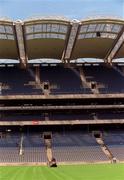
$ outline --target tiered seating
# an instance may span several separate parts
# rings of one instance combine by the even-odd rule
[[[51,119],[49,120],[89,120],[93,119],[88,113],[86,114],[77,114],[72,113],[68,114],[50,114],[49,118]]]
[[[81,80],[80,78],[80,74],[77,74],[72,70],[71,69],[58,66],[56,67],[42,67],[41,70],[40,75],[41,73],[41,80],[45,82],[49,82],[51,87],[51,94],[76,94],[85,93],[85,90],[82,86]]]
[[[98,120],[99,119],[111,119],[109,120],[114,119],[124,119],[124,112],[107,112],[109,113],[105,112],[101,112],[103,113],[97,113]]]
[[[115,69],[110,67],[102,66],[98,65],[100,66],[86,66],[82,67],[84,72],[86,76],[87,81],[91,82],[92,81],[97,82],[99,91],[101,92],[99,93],[124,93],[124,76],[116,70]]]
[[[0,163],[8,163],[19,162],[19,137],[16,133],[16,135],[8,136],[8,134],[6,138],[4,138],[0,139]]]
[[[113,155],[120,161],[124,161],[124,133],[122,132],[123,133],[119,132],[115,132],[117,133],[104,133],[104,140],[106,144],[109,148]]]
[[[8,115],[4,117],[5,116],[1,117],[0,116],[0,121],[39,121],[44,120],[44,115],[42,114],[38,115],[32,114],[33,115],[27,114],[14,114],[16,115],[12,114],[8,114]]]
[[[55,157],[58,162],[89,162],[106,161],[108,160],[97,144],[94,138],[90,135],[78,132],[69,132],[64,134],[60,133],[54,133],[53,136],[52,148],[53,150],[53,157]],[[20,135],[14,134],[16,135],[7,136],[6,138],[0,139],[0,163],[19,163],[36,162],[34,163],[41,162],[45,162],[47,161],[44,143],[40,133],[35,133],[37,134],[33,134],[23,135],[23,146],[24,154],[19,156]]]
[[[25,136],[24,139],[24,155],[23,155],[21,160],[25,162],[45,162],[47,161],[46,156],[45,150],[44,143],[40,136],[40,134],[35,134],[31,135],[32,134]]]
[[[42,94],[42,90],[40,89],[36,89],[36,87],[29,84],[31,82],[35,82],[35,74],[33,78],[33,76],[28,70],[24,70],[20,69],[17,67],[7,67],[3,68],[0,68],[0,84],[2,84],[2,88],[1,95],[16,95],[21,94],[25,95],[32,94]],[[33,68],[32,71],[33,73]]]
[[[23,155],[19,155],[19,150],[20,136],[14,135],[13,136],[0,139],[0,163],[15,163],[19,162],[20,163],[35,162],[46,162],[46,157],[45,150],[43,142],[40,137],[40,135],[25,135],[24,138],[23,147],[24,153]]]
[[[57,66],[53,67],[40,67],[40,74],[41,82],[49,82],[50,84],[50,93],[53,94],[87,94],[92,93],[92,92],[90,88],[86,87],[86,85],[81,82],[80,73],[78,69],[69,68],[65,68],[62,66]],[[17,67],[1,67],[0,70],[0,94],[3,95],[7,95],[28,94],[43,94],[43,93],[42,89],[35,86],[35,68],[33,67],[27,70],[23,70]],[[82,66],[84,74],[86,77],[87,82],[96,82],[98,86],[98,89],[100,93],[123,93],[124,91],[124,78],[123,73],[124,72],[120,73],[121,70],[116,70],[116,68],[107,67],[102,65],[98,65],[100,66]],[[31,85],[33,81],[34,85]],[[2,89],[1,91],[1,87],[2,85]]]
[[[108,160],[100,148],[97,144],[94,138],[87,134],[79,133],[71,133],[59,134],[55,133],[57,134],[53,134],[53,152],[54,156],[58,162],[91,162],[106,161]]]
[[[95,138],[88,134],[85,134],[81,132],[74,132],[70,131],[72,132],[58,133],[53,133],[52,141],[53,157],[55,157],[58,162],[87,162],[85,163],[95,162],[108,161],[107,157],[105,155],[102,151],[97,143],[96,144]],[[46,162],[47,160],[45,149],[45,147],[42,137],[41,139],[41,134],[37,133],[38,134],[33,134],[25,135],[24,133],[23,147],[24,153],[23,155],[19,155],[20,138],[20,134],[7,135],[5,138],[1,138],[0,141],[0,163],[19,163],[36,162],[34,163],[41,162]],[[123,132],[121,132],[116,133],[104,133],[104,141],[112,153],[114,157],[115,157],[120,161],[124,161],[124,134]]]

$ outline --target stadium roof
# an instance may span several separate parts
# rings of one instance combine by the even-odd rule
[[[75,59],[82,58],[94,58],[103,59],[107,62],[111,63],[113,59],[124,58],[124,19],[106,18],[97,18],[81,20],[82,21],[75,20],[71,20],[61,17],[38,17],[36,18],[31,18],[24,21],[12,21],[8,19],[0,19],[0,59],[13,59],[13,60],[17,59],[24,66],[31,60],[40,58],[57,59],[63,62]]]

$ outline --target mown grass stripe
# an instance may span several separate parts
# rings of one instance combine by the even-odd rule
[[[3,178],[0,178],[0,180],[28,180],[26,179],[33,180],[78,180],[84,180],[82,179],[89,180],[123,180],[124,178],[124,164],[98,164],[96,165],[67,165],[59,166],[56,168],[51,168],[43,166],[16,166],[0,167],[0,169],[2,173]]]

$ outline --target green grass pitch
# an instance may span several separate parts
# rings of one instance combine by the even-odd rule
[[[0,167],[0,180],[124,180],[124,164],[100,164],[102,165],[96,164],[93,165],[63,165],[59,166],[56,168],[51,168],[44,166],[15,166]]]

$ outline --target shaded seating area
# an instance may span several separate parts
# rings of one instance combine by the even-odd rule
[[[82,67],[85,74],[86,78],[88,82],[96,82],[100,93],[106,94],[107,93],[124,93],[124,76],[122,71],[122,73],[118,72],[122,70],[118,67],[114,68],[112,67],[108,67],[104,65],[99,65],[97,66],[86,66]],[[119,71],[118,71],[118,68],[119,70]]]
[[[21,69],[17,67],[1,67],[0,70],[0,79],[1,91],[1,95],[28,95],[32,94],[36,95],[38,94],[42,94],[42,90],[35,87],[35,85],[32,85],[32,83],[35,84],[35,72],[33,68],[31,70],[32,73],[30,73],[30,71],[23,69]]]
[[[49,82],[50,86],[50,90],[51,94],[80,94],[88,92],[83,87],[81,82],[80,75],[77,70],[77,73],[71,69],[67,68],[65,68],[62,66],[58,66],[54,67],[42,67],[40,71],[40,74],[42,82]]]
[[[78,68],[77,67],[73,68],[65,67],[62,65],[60,65],[56,66],[40,66],[39,70],[39,79],[40,85],[37,85],[36,79],[36,68],[32,66],[28,69],[20,69],[20,68],[16,66],[10,67],[0,67],[0,94],[3,95],[39,95],[44,94],[44,89],[43,91],[44,86],[43,83],[48,83],[49,88],[50,92],[51,95],[68,94],[92,94],[92,86],[95,86],[99,93],[104,93],[102,94],[111,93],[124,93],[124,78],[123,73],[120,67],[112,68],[114,67],[108,67],[104,65],[100,65],[96,66],[95,65],[85,66],[80,67],[83,71],[86,80],[88,84],[88,86],[87,87],[85,82],[84,84],[81,80],[80,72]]]

